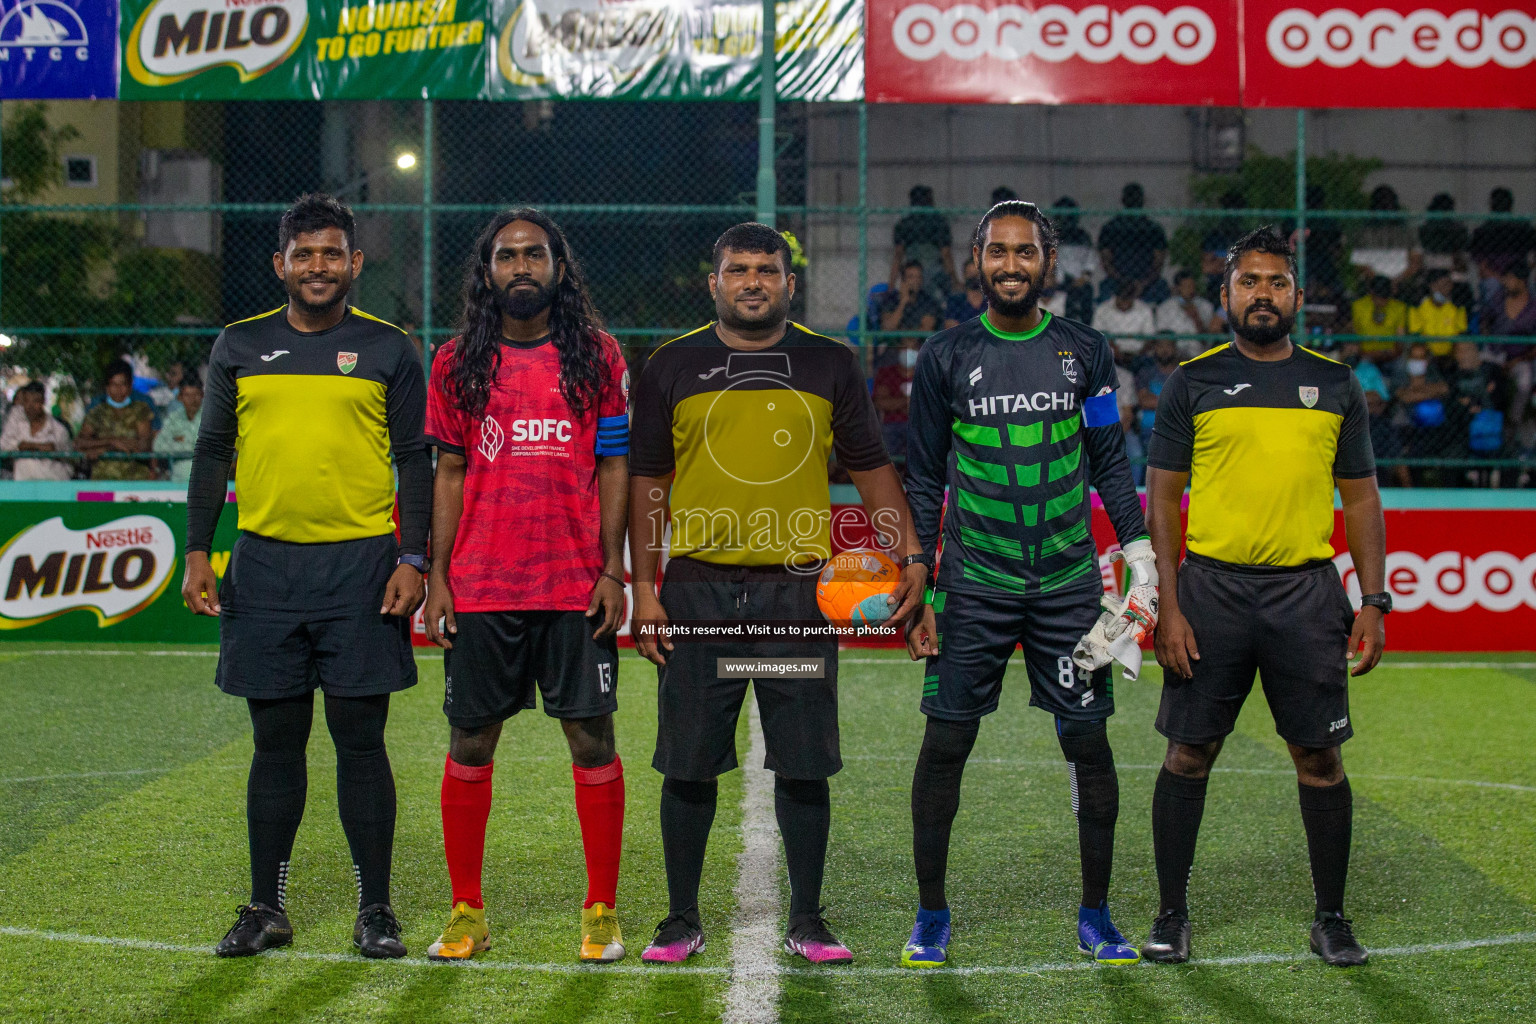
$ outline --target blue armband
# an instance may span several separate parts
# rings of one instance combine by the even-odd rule
[[[1115,394],[1110,392],[1085,399],[1082,405],[1084,427],[1092,428],[1119,424],[1120,418]]]
[[[615,416],[598,418],[595,454],[600,457],[619,456],[628,454],[629,427],[627,414]]]

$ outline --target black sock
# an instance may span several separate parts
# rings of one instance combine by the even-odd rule
[[[1069,769],[1072,809],[1078,824],[1082,886],[1081,906],[1096,909],[1106,901],[1112,869],[1115,828],[1118,815],[1118,779],[1104,721],[1078,722],[1058,719],[1058,738]]]
[[[1332,786],[1316,787],[1298,784],[1301,811],[1306,834],[1317,909],[1318,913],[1342,913],[1352,837],[1352,793],[1349,781],[1347,777]]]
[[[338,811],[351,854],[359,893],[359,907],[390,902],[390,876],[396,817],[396,789],[384,742],[389,696],[385,695],[344,699],[327,695],[325,701],[327,723],[336,748]]]
[[[952,824],[958,808],[964,766],[979,732],[979,721],[953,722],[929,717],[922,746],[914,773],[912,789],[913,848],[921,908],[934,911],[946,909],[945,886],[948,850]]]
[[[790,918],[819,913],[830,822],[830,788],[827,780],[795,780],[775,776],[775,807],[777,821],[784,845],[791,891]]]
[[[252,886],[251,901],[281,910],[285,907],[287,878],[295,836],[302,819],[307,795],[306,746],[313,715],[312,694],[277,700],[248,700],[255,748],[248,780],[247,810]]]
[[[1177,911],[1188,915],[1187,889],[1205,802],[1208,779],[1176,775],[1163,766],[1159,772],[1154,790],[1152,819],[1155,861],[1159,884],[1161,911]]]
[[[669,777],[664,779],[660,803],[660,820],[669,898],[669,914],[679,914],[696,907],[709,833],[715,816],[718,787],[716,779],[703,782],[681,780]]]

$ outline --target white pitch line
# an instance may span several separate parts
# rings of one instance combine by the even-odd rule
[[[743,771],[742,823],[743,849],[738,856],[738,879],[735,889],[737,905],[732,925],[730,982],[725,997],[724,1024],[777,1024],[781,969],[778,930],[780,923],[779,851],[780,841],[775,819],[773,774],[761,766],[766,748],[755,688],[749,703],[749,744]]]
[[[442,970],[469,969],[499,972],[556,974],[629,974],[662,978],[672,975],[725,975],[733,972],[731,968],[687,965],[649,966],[634,964],[587,965],[574,963],[532,963],[489,960],[473,960],[444,965],[418,957],[396,960],[370,960],[355,954],[298,951],[288,948],[259,954],[264,960],[296,960],[351,964],[376,969],[422,968]],[[1086,960],[1029,964],[962,966],[916,970],[897,967],[784,967],[780,974],[807,977],[901,977],[995,975],[1014,976],[1094,970],[1116,971],[1121,968],[1103,967]],[[213,959],[211,947],[7,926],[0,926],[0,936],[137,951],[177,954]],[[1513,945],[1536,944],[1536,931],[1430,944],[1414,944],[1370,949],[1372,958],[1410,957]],[[1254,953],[1189,961],[1190,967],[1220,967],[1313,962],[1317,957],[1309,953]]]

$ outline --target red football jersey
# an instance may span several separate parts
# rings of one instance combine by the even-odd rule
[[[476,421],[453,405],[442,386],[455,357],[457,338],[445,345],[434,362],[425,424],[428,443],[467,458],[462,514],[447,573],[456,611],[585,610],[603,565],[596,469],[598,457],[628,454],[628,375],[623,355],[612,336],[601,334],[611,371],[594,409],[577,419],[560,393],[558,353],[548,339],[531,343],[503,343],[499,370],[482,420]]]

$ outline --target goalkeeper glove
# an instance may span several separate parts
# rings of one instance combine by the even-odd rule
[[[1131,576],[1124,597],[1105,595],[1101,600],[1101,615],[1092,628],[1079,642],[1073,652],[1073,661],[1082,670],[1092,672],[1118,661],[1123,666],[1125,679],[1134,680],[1138,677],[1142,661],[1141,643],[1155,630],[1157,616],[1158,578],[1153,550],[1148,539],[1137,539],[1122,550],[1110,553],[1111,566],[1117,561],[1124,562]]]

